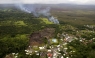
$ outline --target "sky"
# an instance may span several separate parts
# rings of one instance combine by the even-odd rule
[[[37,3],[50,4],[55,4],[64,3],[77,4],[94,4],[95,6],[95,0],[0,0],[0,4],[7,4],[20,3],[29,4],[33,3],[31,4]]]

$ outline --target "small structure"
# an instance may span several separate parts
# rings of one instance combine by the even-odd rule
[[[48,58],[52,58],[53,56],[53,54],[51,53],[47,53]]]
[[[53,39],[49,39],[50,44],[54,45],[58,45],[59,44],[58,39],[54,38]]]

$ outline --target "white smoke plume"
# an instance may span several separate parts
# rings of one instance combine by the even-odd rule
[[[42,6],[32,5],[34,4],[30,5],[19,4],[15,4],[16,7],[23,11],[28,13],[32,13],[34,16],[39,17],[41,15],[47,18],[48,18],[48,20],[56,24],[60,24],[59,23],[58,19],[55,19],[50,13],[50,7],[44,8],[44,9],[40,7]]]

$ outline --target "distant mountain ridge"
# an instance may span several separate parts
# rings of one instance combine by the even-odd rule
[[[57,7],[55,8],[59,7],[66,8],[64,7],[71,8],[95,8],[95,5],[82,5],[70,4],[24,4],[25,6],[29,5],[28,6],[36,5],[34,6],[40,6],[44,7],[42,6],[47,7]],[[14,4],[0,4],[0,7],[14,7],[16,5]]]

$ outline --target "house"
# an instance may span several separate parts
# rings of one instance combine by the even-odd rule
[[[47,53],[48,58],[52,58],[53,56],[53,54],[49,52],[50,53]]]

